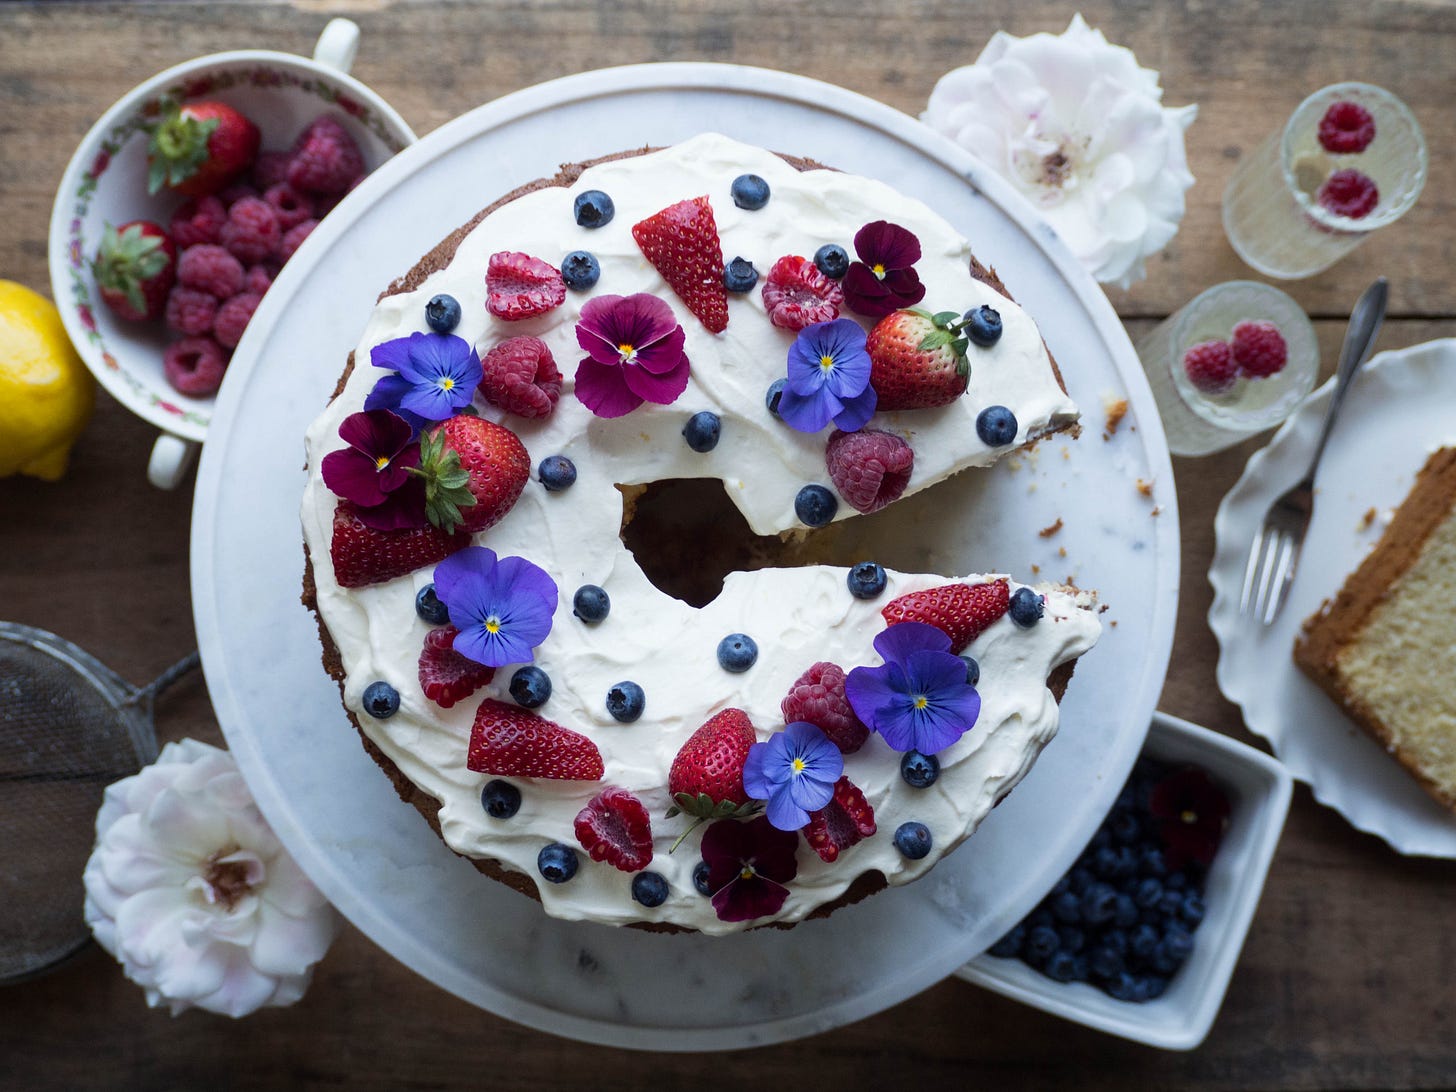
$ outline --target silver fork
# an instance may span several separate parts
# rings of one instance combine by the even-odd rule
[[[1362,294],[1351,315],[1337,368],[1335,385],[1310,465],[1304,477],[1272,503],[1251,546],[1243,581],[1239,609],[1242,615],[1252,615],[1266,626],[1273,622],[1285,600],[1296,571],[1302,545],[1312,516],[1316,470],[1354,375],[1369,356],[1386,311],[1387,281],[1380,277]]]

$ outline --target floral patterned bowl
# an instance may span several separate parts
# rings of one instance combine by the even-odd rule
[[[204,96],[233,105],[261,127],[263,149],[285,149],[311,120],[326,112],[337,114],[356,139],[370,171],[417,139],[410,127],[377,93],[347,74],[357,50],[359,29],[349,20],[334,19],[322,31],[311,58],[270,51],[245,50],[208,55],[175,66],[141,83],[116,102],[86,134],[66,167],[53,209],[49,237],[49,261],[53,295],[73,343],[102,386],[125,406],[164,431],[153,448],[147,476],[159,487],[172,488],[181,480],[207,433],[214,399],[189,397],[174,390],[164,375],[162,357],[171,335],[160,323],[136,324],[119,321],[98,299],[90,267],[104,226],[145,217],[166,224],[183,198],[169,193],[149,195],[146,189],[146,129],[170,101]]]

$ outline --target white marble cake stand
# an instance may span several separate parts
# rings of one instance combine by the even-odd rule
[[[800,1037],[873,1014],[925,989],[983,950],[1032,906],[1069,865],[1104,814],[1136,756],[1164,679],[1174,625],[1178,576],[1178,525],[1170,463],[1160,424],[1137,358],[1101,290],[1026,203],[968,155],[903,114],[843,89],[783,73],[717,64],[668,64],[595,71],[530,88],[469,112],[387,162],[322,224],[268,292],[232,362],[198,472],[192,542],[194,612],[207,680],[223,730],[266,816],[309,874],[355,926],[426,979],[496,1014],[558,1034],[616,1046],[664,1050],[730,1049]],[[968,473],[907,503],[905,517],[942,520],[941,549],[910,557],[902,544],[880,554],[900,567],[919,559],[947,571],[1035,572],[1099,589],[1109,609],[1102,643],[1080,663],[1063,708],[1063,729],[1025,782],[970,840],[921,883],[878,895],[827,920],[726,938],[662,935],[547,919],[537,904],[482,876],[443,846],[364,754],[320,665],[314,619],[298,605],[303,559],[296,511],[304,482],[302,432],[324,403],[378,293],[425,250],[493,198],[568,162],[647,144],[669,144],[708,128],[882,179],[926,201],[964,231],[1039,322],[1087,419],[1086,433],[985,473]],[[1101,437],[1103,399],[1125,395],[1132,411],[1110,443]],[[1136,479],[1154,482],[1155,501],[1138,494]],[[1063,530],[1045,539],[1036,533],[1061,518]]]

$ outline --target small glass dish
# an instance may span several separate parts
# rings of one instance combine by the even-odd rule
[[[1221,1005],[1255,911],[1287,814],[1292,792],[1292,777],[1276,759],[1232,739],[1160,712],[1154,715],[1142,754],[1168,764],[1189,764],[1203,769],[1228,794],[1231,807],[1228,827],[1204,882],[1205,917],[1195,934],[1193,952],[1158,999],[1139,1003],[1116,1000],[1087,982],[1056,982],[1019,960],[982,955],[956,971],[956,976],[1051,1014],[1125,1038],[1167,1050],[1192,1050],[1206,1038]]]

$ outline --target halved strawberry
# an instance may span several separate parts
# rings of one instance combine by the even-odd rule
[[[714,215],[707,195],[675,203],[633,226],[632,234],[642,252],[693,314],[712,333],[721,333],[728,325],[727,290],[723,281],[723,255]]]
[[[587,737],[521,708],[492,699],[485,699],[474,717],[466,765],[471,771],[495,775],[583,781],[598,780],[603,776],[604,768],[599,749]]]
[[[338,584],[347,588],[355,588],[383,582],[437,563],[458,550],[471,545],[471,536],[465,533],[448,534],[431,525],[400,530],[377,530],[365,525],[352,502],[342,501],[334,513],[330,554]]]
[[[677,806],[669,811],[670,816],[682,811],[700,818],[715,818],[734,814],[751,802],[743,783],[743,767],[749,750],[758,738],[747,713],[731,707],[714,715],[685,742],[670,767],[668,789]]]
[[[780,705],[786,724],[801,721],[816,725],[845,755],[857,751],[869,737],[869,730],[858,718],[849,704],[845,692],[846,673],[838,665],[828,662],[816,662],[798,678]]]
[[[495,669],[470,659],[454,649],[453,642],[459,631],[452,624],[432,629],[426,635],[418,663],[418,675],[422,690],[426,697],[443,708],[450,708],[458,702],[470,696],[493,679]]]
[[[1009,584],[1003,579],[975,585],[950,584],[903,595],[890,602],[880,611],[888,624],[912,621],[927,623],[940,629],[952,639],[951,651],[958,653],[1008,610],[1010,597]]]
[[[816,323],[837,319],[845,297],[840,283],[824,275],[811,260],[800,256],[790,255],[778,259],[765,277],[762,296],[771,324],[780,328],[797,331]]]
[[[492,254],[489,259],[486,276],[487,308],[490,314],[505,321],[516,321],[541,315],[560,305],[565,299],[566,285],[559,271],[547,262],[524,253],[507,251]]]
[[[860,790],[847,777],[842,776],[835,785],[832,798],[824,808],[810,814],[810,821],[802,830],[807,842],[826,863],[833,863],[842,851],[877,832],[873,809]]]
[[[653,858],[653,842],[649,815],[646,808],[636,796],[624,789],[609,785],[596,795],[577,815],[574,822],[574,832],[578,841],[594,861],[607,861],[621,871],[630,873],[644,869]]]

